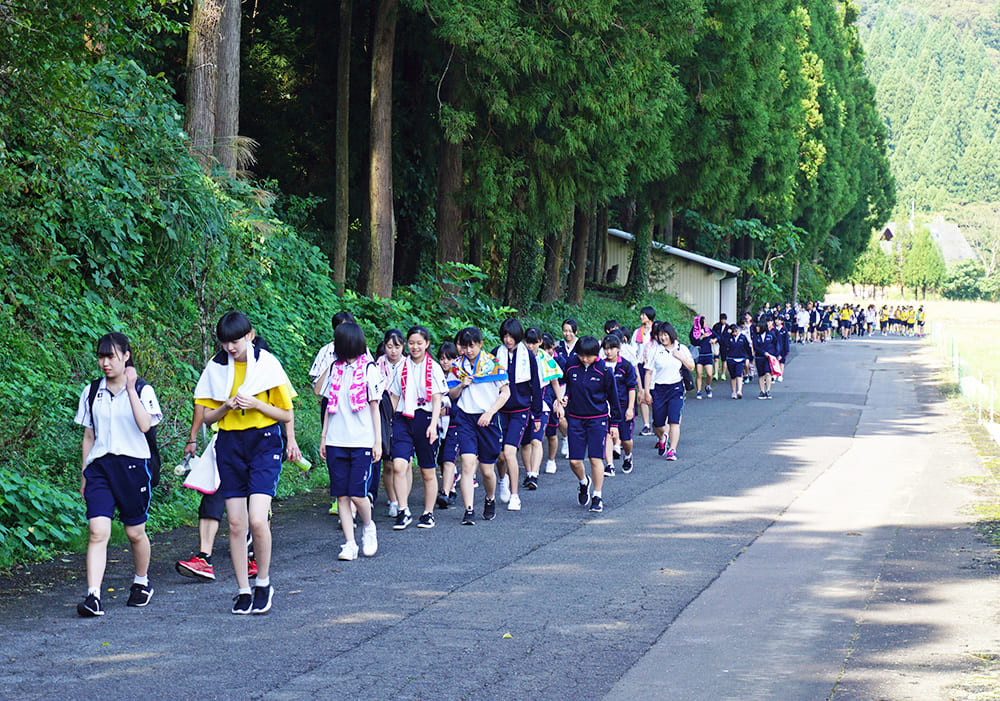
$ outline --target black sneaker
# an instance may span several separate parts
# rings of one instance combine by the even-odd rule
[[[523,481],[522,480],[521,486],[522,488],[529,489],[530,487],[530,483],[531,479],[530,475],[526,474]]]
[[[773,395],[769,392],[766,392],[765,394],[766,396],[764,397],[768,400],[772,400],[773,399]]]
[[[394,530],[404,530],[412,521],[412,515],[407,511],[403,510],[398,513],[393,527]]]
[[[453,505],[456,503],[457,499],[457,492],[453,490],[448,495],[448,501],[449,505]]]
[[[599,513],[603,511],[603,504],[601,496],[594,496],[591,498],[589,510],[590,512]]]
[[[756,399],[761,400],[765,400],[768,398],[766,393],[762,391],[761,391]]]
[[[234,614],[243,615],[250,614],[253,600],[252,594],[246,593],[238,593],[233,599],[233,605],[231,611]]]
[[[143,607],[148,604],[154,592],[153,588],[148,585],[144,585],[137,583],[132,583],[130,590],[130,594],[127,602],[127,606],[132,607]]]
[[[528,477],[526,481],[527,482],[526,487],[530,491],[537,490],[538,486],[538,477],[533,475]]]
[[[615,474],[615,469],[612,463],[607,463],[604,468],[604,475],[612,478]]]
[[[483,519],[488,521],[494,519],[496,515],[496,499],[486,499],[484,504],[483,515]]]
[[[578,497],[578,502],[580,506],[586,506],[591,502],[590,487],[592,483],[589,475],[585,484],[579,484]]]
[[[640,433],[641,436],[647,436],[652,435],[652,431],[650,426],[648,425],[644,425]]]
[[[443,510],[449,508],[450,504],[449,500],[447,496],[444,492],[439,492],[436,499],[435,505],[437,509],[441,509]]]
[[[427,529],[435,527],[435,521],[434,516],[431,512],[426,512],[421,515],[418,520],[417,527]]]
[[[274,591],[272,586],[269,585],[265,586],[255,586],[253,590],[252,605],[250,609],[250,613],[255,614],[263,614],[268,612],[271,607]]]
[[[623,459],[622,468],[622,474],[628,474],[632,472],[633,468],[633,460],[630,456]]]
[[[85,599],[77,605],[77,611],[79,616],[84,617],[95,617],[104,615],[104,611],[102,607],[100,599],[96,595],[88,593]]]
[[[467,509],[464,511],[464,515],[460,524],[470,526],[475,524],[474,512],[473,509]]]

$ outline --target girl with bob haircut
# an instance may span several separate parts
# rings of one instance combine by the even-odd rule
[[[330,368],[327,399],[321,434],[320,455],[327,463],[330,482],[330,497],[337,500],[341,526],[345,540],[337,559],[348,561],[355,560],[360,552],[355,538],[352,504],[362,524],[362,552],[367,558],[375,555],[378,548],[376,526],[372,519],[372,505],[367,495],[370,476],[382,453],[381,419],[379,406],[384,389],[384,376],[369,356],[363,329],[354,321],[344,321],[333,331],[336,359]]]
[[[520,321],[515,318],[508,318],[500,325],[499,333],[501,344],[496,351],[496,360],[508,370],[510,395],[499,413],[503,444],[498,465],[500,500],[508,504],[509,511],[520,511],[521,501],[518,491],[518,462],[517,453],[526,432],[530,435],[541,428],[542,406],[542,390],[539,379],[540,373],[537,356],[524,343],[525,332]]]
[[[646,367],[646,403],[651,406],[653,428],[657,438],[657,450],[660,455],[666,454],[667,461],[676,461],[685,391],[680,369],[682,365],[692,371],[696,365],[687,347],[679,342],[675,328],[669,322],[662,322],[653,328],[660,345],[649,356]]]
[[[135,575],[127,603],[131,607],[142,607],[148,604],[154,592],[149,583],[150,544],[145,528],[152,489],[151,450],[145,434],[162,419],[162,413],[153,388],[138,377],[133,362],[130,341],[123,333],[110,333],[100,338],[96,346],[97,364],[104,377],[85,386],[80,397],[75,422],[83,426],[81,493],[86,502],[89,536],[86,560],[88,593],[77,607],[78,615],[85,617],[102,616],[101,594],[113,517],[116,511],[131,545]]]
[[[293,420],[292,399],[296,396],[279,360],[266,349],[243,312],[230,311],[219,320],[215,333],[223,349],[208,363],[194,391],[195,403],[205,407],[204,419],[207,424],[218,423],[219,429],[206,453],[215,457],[220,481],[218,492],[225,499],[229,525],[230,550],[238,589],[231,611],[235,614],[263,614],[270,610],[274,592],[269,576],[272,545],[268,516],[280,476],[284,441],[279,424]],[[249,585],[246,532],[249,528],[253,536],[258,572],[254,588]]]

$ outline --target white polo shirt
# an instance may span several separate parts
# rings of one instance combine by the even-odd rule
[[[412,415],[417,409],[431,413],[433,408],[430,398],[422,405],[418,400],[424,396],[426,382],[424,361],[413,363],[408,356],[395,367],[389,386],[389,393],[400,398],[396,411],[405,415]],[[448,390],[443,371],[440,366],[435,360],[431,359],[431,389],[430,394],[447,394]],[[405,362],[407,370],[407,387],[404,397],[402,391],[402,370]]]
[[[356,412],[351,409],[350,390],[351,384],[358,361],[345,365],[342,383],[337,396],[337,411],[329,416],[327,432],[325,438],[325,444],[329,446],[352,448],[373,448],[375,441],[375,432],[370,407],[367,402],[364,408]],[[365,373],[365,380],[367,388],[367,401],[376,401],[381,399],[385,385],[385,380],[381,371],[366,359],[359,361],[369,363]]]
[[[89,384],[84,386],[79,402],[75,422],[85,427],[94,429],[95,442],[86,459],[86,465],[105,455],[121,455],[146,459],[151,457],[145,434],[139,428],[135,420],[127,389],[123,389],[113,396],[106,386],[106,378],[102,378],[95,397],[92,418],[89,403]],[[152,386],[145,384],[140,394],[140,401],[151,417],[151,426],[158,424],[162,418],[162,413]]]
[[[681,362],[666,348],[662,344],[658,344],[655,349],[652,349],[645,365],[645,369],[652,372],[651,386],[675,384],[682,381],[680,372]],[[683,344],[678,343],[677,347],[681,350],[682,355],[686,354],[690,360],[694,361],[687,347]]]

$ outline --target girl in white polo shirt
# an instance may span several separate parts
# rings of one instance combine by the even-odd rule
[[[161,420],[162,414],[153,388],[138,378],[133,363],[129,339],[122,333],[109,333],[97,342],[98,366],[105,377],[82,390],[75,421],[83,427],[81,493],[86,502],[88,524],[90,533],[86,559],[88,594],[77,607],[78,614],[83,617],[102,616],[104,612],[101,602],[101,589],[107,561],[107,546],[116,509],[131,545],[135,574],[127,605],[139,608],[148,604],[154,591],[147,581],[151,547],[145,530],[152,487],[152,475],[149,464],[151,453],[145,434]]]
[[[330,496],[338,500],[341,525],[345,540],[337,559],[350,561],[357,558],[359,549],[356,543],[351,507],[353,503],[362,524],[362,553],[369,558],[377,552],[376,526],[372,518],[372,506],[367,496],[368,484],[372,472],[381,459],[383,447],[379,406],[385,382],[382,372],[376,367],[368,353],[364,333],[358,324],[352,321],[339,324],[333,334],[337,360],[330,367],[326,410],[321,434],[320,455],[327,463],[330,480]]]

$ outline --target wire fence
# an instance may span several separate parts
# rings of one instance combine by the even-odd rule
[[[957,386],[970,411],[976,415],[977,421],[985,427],[996,442],[1000,445],[1000,426],[996,422],[1000,415],[1000,399],[997,392],[997,380],[995,376],[984,373],[982,364],[970,360],[969,351],[965,349],[957,336],[949,331],[944,323],[938,322],[931,325],[931,339],[940,355],[948,361]]]

